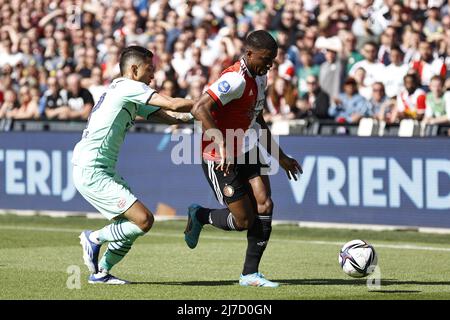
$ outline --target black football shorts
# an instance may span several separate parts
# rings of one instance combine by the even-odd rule
[[[248,154],[244,155],[245,163],[239,163],[236,158],[230,168],[229,172],[225,177],[223,171],[216,169],[218,163],[214,161],[204,159],[202,163],[202,167],[207,180],[213,191],[217,200],[222,204],[228,204],[239,200],[251,191],[249,180],[253,178],[261,175],[261,169],[268,166],[260,156],[258,151],[258,157],[252,164],[249,160]]]

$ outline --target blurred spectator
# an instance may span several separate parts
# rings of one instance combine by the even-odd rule
[[[374,118],[380,121],[384,121],[387,124],[393,124],[397,122],[398,120],[397,112],[398,114],[397,106],[397,102],[395,98],[387,98],[380,106],[380,108],[378,112],[373,114]]]
[[[390,16],[389,25],[395,28],[400,29],[404,27],[405,20],[409,20],[409,17],[407,12],[401,1],[396,1],[390,6],[390,10],[386,13],[386,15]]]
[[[409,118],[421,120],[425,111],[426,103],[425,105],[426,94],[424,90],[420,88],[418,77],[414,74],[407,74],[404,78],[404,88],[397,97],[397,106],[398,116],[400,120],[405,118]]]
[[[7,89],[4,93],[4,100],[0,107],[0,119],[2,119],[9,118],[7,119],[13,118],[16,111],[19,107],[19,102],[17,98],[17,95],[14,90],[10,89]]]
[[[343,37],[342,44],[342,58],[346,60],[346,66],[345,73],[348,74],[354,64],[364,59],[364,57],[356,48],[356,38],[351,32],[345,31],[343,33],[342,39]]]
[[[185,98],[194,100],[198,100],[202,94],[205,86],[205,82],[203,79],[199,78],[198,78],[194,80],[193,81],[189,87],[188,93],[187,94]]]
[[[44,116],[48,119],[55,119],[64,120],[68,119],[68,115],[70,110],[68,106],[68,94],[66,90],[60,88],[56,77],[49,77],[47,81],[47,85],[48,89],[44,93],[39,102],[39,113]]]
[[[375,99],[374,83],[382,81],[388,97],[398,97],[403,87],[403,78],[406,72],[417,72],[421,78],[420,85],[427,89],[430,79],[436,74],[448,79],[450,72],[450,30],[449,1],[435,0],[351,0],[347,1],[333,0],[254,0],[248,1],[212,0],[157,0],[153,1],[139,0],[114,1],[96,0],[66,0],[10,1],[0,0],[0,104],[9,90],[13,90],[18,98],[20,88],[29,87],[32,101],[49,96],[49,82],[56,81],[61,90],[68,91],[68,75],[75,72],[81,76],[80,87],[90,91],[95,101],[107,85],[120,74],[118,62],[121,49],[132,43],[144,45],[154,53],[155,77],[152,85],[159,89],[173,84],[178,96],[195,96],[203,85],[217,79],[223,69],[239,59],[243,49],[243,40],[250,31],[260,28],[268,30],[277,39],[280,49],[276,62],[269,74],[268,85],[273,85],[278,75],[290,75],[293,87],[304,96],[315,97],[308,83],[310,75],[318,76],[322,90],[330,94],[331,99],[339,94],[343,80],[349,75],[357,79],[359,93],[370,99]],[[328,48],[319,45],[321,40],[339,38],[340,47]],[[391,114],[395,117],[396,107],[389,98],[385,119]],[[315,104],[323,99],[319,91]],[[299,98],[296,107],[307,101]],[[80,119],[86,116],[78,114]]]
[[[266,105],[268,113],[265,114],[266,121],[271,122],[278,120],[285,119],[290,119],[294,118],[293,109],[294,111],[297,98],[297,92],[295,88],[291,83],[292,77],[287,74],[282,74],[275,77],[272,84],[267,89]]]
[[[116,45],[111,45],[107,52],[104,62],[102,65],[103,75],[106,81],[110,82],[114,79],[120,75],[119,60],[120,54],[120,50],[118,46]]]
[[[19,107],[12,111],[12,118],[17,119],[35,119],[39,118],[38,101],[39,97],[32,93],[32,88],[27,85],[23,85],[19,90]]]
[[[189,85],[198,79],[202,82],[206,82],[208,75],[208,67],[204,66],[201,61],[202,54],[202,50],[198,47],[194,47],[190,50],[191,58],[189,59],[191,62],[189,68],[186,73],[184,77],[180,77],[178,81],[179,87],[183,89],[188,89]]]
[[[338,54],[342,49],[342,45],[338,37],[334,37],[332,38],[324,39],[321,44],[318,38],[316,45],[325,50],[325,57],[326,61],[320,65],[319,76],[319,80],[320,86],[329,96],[333,97],[337,97],[341,90],[345,75],[345,66]]]
[[[384,73],[383,82],[386,89],[386,95],[391,98],[397,96],[403,87],[403,79],[407,72],[408,72],[408,68],[407,64],[403,63],[403,51],[397,46],[393,46],[390,51],[390,59],[391,63],[385,68]]]
[[[373,0],[355,0],[353,9],[352,9],[355,19],[353,22],[351,29],[352,33],[357,37],[358,44],[366,43],[369,41],[376,41],[378,37],[382,32],[384,28],[384,21],[382,22],[380,21],[379,16],[374,14],[374,7],[372,6]]]
[[[297,106],[298,110],[296,116],[298,118],[330,119],[329,113],[328,112],[330,104],[330,98],[328,94],[323,90],[321,88],[317,77],[311,75],[306,78],[308,88],[307,92],[297,101]]]
[[[381,38],[381,44],[378,51],[378,61],[382,63],[382,64],[386,66],[390,64],[391,62],[390,57],[390,53],[391,49],[397,41],[396,36],[396,29],[390,26],[385,29],[381,35],[380,40]]]
[[[81,78],[78,74],[72,73],[67,78],[68,104],[70,111],[67,119],[76,120],[85,120],[87,119],[94,104],[93,98],[90,92],[86,89],[81,87]]]
[[[421,33],[412,29],[410,26],[406,27],[402,37],[402,43],[401,47],[404,53],[405,53],[404,58],[404,62],[408,64],[416,60],[420,59],[419,46],[421,39]]]
[[[88,83],[86,80],[85,85],[85,87],[87,87],[93,98],[94,102],[97,102],[102,94],[104,93],[107,88],[108,87],[104,84],[105,82],[103,78],[103,74],[101,68],[98,66],[96,66],[92,68],[91,74]]]
[[[370,100],[372,96],[372,85],[369,85],[371,86],[365,84],[366,73],[365,69],[361,68],[356,69],[356,70],[354,74],[354,78],[357,84],[358,92],[359,94],[365,98],[365,99]]]
[[[176,92],[177,90],[176,85],[174,81],[169,79],[166,79],[163,83],[160,90],[159,91],[160,94],[167,96],[173,97],[177,95]]]
[[[385,88],[382,82],[375,82],[372,86],[372,96],[369,100],[370,109],[370,113],[371,115],[375,115],[379,114],[382,106],[387,101],[387,97],[385,93]]]
[[[427,38],[428,41],[434,41],[435,37],[441,35],[444,31],[443,26],[440,20],[440,6],[442,5],[442,1],[430,0],[428,3],[428,7],[427,14],[428,18],[426,20],[423,28],[423,32]]]
[[[20,62],[22,61],[22,56],[21,54],[17,52],[13,52],[12,48],[13,44],[10,38],[8,37],[4,39],[3,39],[0,44],[0,67],[2,67],[7,64],[14,67],[15,66]]]
[[[433,57],[433,50],[431,44],[427,41],[421,41],[419,45],[420,59],[413,62],[412,65],[412,69],[418,74],[420,83],[419,85],[427,89],[429,85],[431,78],[435,75],[439,75],[444,78],[445,78],[447,72],[446,67],[444,63],[441,59]]]
[[[38,65],[42,64],[42,58],[40,54],[37,54],[33,52],[32,41],[29,37],[25,35],[20,38],[18,51],[21,55],[21,61],[23,62],[24,66],[34,65]]]
[[[358,93],[357,84],[354,78],[349,77],[344,83],[344,92],[338,95],[338,97],[333,99],[329,111],[329,115],[334,118],[337,122],[342,123],[358,123],[361,118],[370,115],[370,107],[368,101]]]
[[[439,76],[433,76],[430,82],[430,92],[426,96],[426,104],[425,115],[423,119],[423,123],[433,125],[446,123],[450,123],[450,105],[448,99],[448,92],[445,100],[444,96],[444,92],[443,81]]]
[[[297,70],[298,88],[299,96],[307,92],[306,78],[311,75],[317,76],[319,75],[320,67],[313,64],[313,57],[312,52],[306,49],[300,50],[300,59],[302,66]]]
[[[378,49],[376,43],[372,42],[368,42],[364,44],[362,52],[365,59],[354,64],[349,72],[349,76],[354,77],[355,73],[358,68],[363,68],[366,72],[364,83],[365,86],[371,86],[374,82],[378,81],[382,81],[384,76],[384,72],[385,66],[381,63],[377,61],[377,53]]]

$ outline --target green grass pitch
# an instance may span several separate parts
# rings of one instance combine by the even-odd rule
[[[82,261],[78,236],[80,231],[87,228],[98,228],[105,225],[107,221],[81,218],[20,217],[11,215],[0,215],[0,299],[196,299],[363,299],[450,299],[450,236],[425,234],[409,231],[376,232],[326,229],[309,229],[286,225],[275,225],[270,243],[265,253],[260,269],[268,278],[281,282],[280,288],[242,288],[237,283],[243,262],[246,245],[246,234],[219,231],[207,225],[203,231],[197,249],[189,250],[183,240],[184,221],[156,222],[149,234],[137,240],[129,254],[114,270],[112,274],[137,283],[126,286],[89,285],[86,280],[88,273]],[[378,253],[381,276],[381,288],[369,291],[365,279],[353,279],[343,273],[338,264],[338,251],[343,243],[358,238],[364,239],[374,245]],[[78,266],[81,271],[81,285],[79,289],[68,289],[67,284],[69,277],[76,282],[76,272],[69,274],[68,270],[77,270]]]

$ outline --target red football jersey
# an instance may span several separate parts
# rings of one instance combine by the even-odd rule
[[[235,130],[242,129],[243,132],[249,133],[248,129],[253,127],[256,131],[260,128],[256,121],[257,117],[263,108],[264,104],[267,79],[266,75],[253,77],[249,71],[243,59],[242,59],[223,71],[220,78],[208,87],[206,91],[214,100],[218,107],[212,111],[212,116],[217,127],[221,132],[226,142],[227,129]],[[241,138],[234,138],[233,152],[235,157],[250,150],[255,144],[254,139],[243,139],[241,134]],[[219,160],[218,150],[207,146],[212,142],[203,140],[202,144],[203,158],[216,161]],[[231,147],[228,143],[227,150]]]

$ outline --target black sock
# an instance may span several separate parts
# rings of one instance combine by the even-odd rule
[[[271,232],[272,228],[272,216],[270,215],[260,216],[262,215],[257,215],[253,224],[247,233],[248,244],[244,266],[242,274],[245,275],[254,273],[258,272],[259,264],[270,237]]]
[[[235,223],[234,219],[232,214],[228,208],[224,208],[222,209],[209,209],[203,210],[198,212],[197,217],[201,223],[206,224],[210,224],[220,229],[227,231],[236,230]]]
[[[209,214],[211,211],[211,209],[205,208],[201,208],[196,212],[196,216],[200,223],[204,225],[207,224],[209,224]]]

